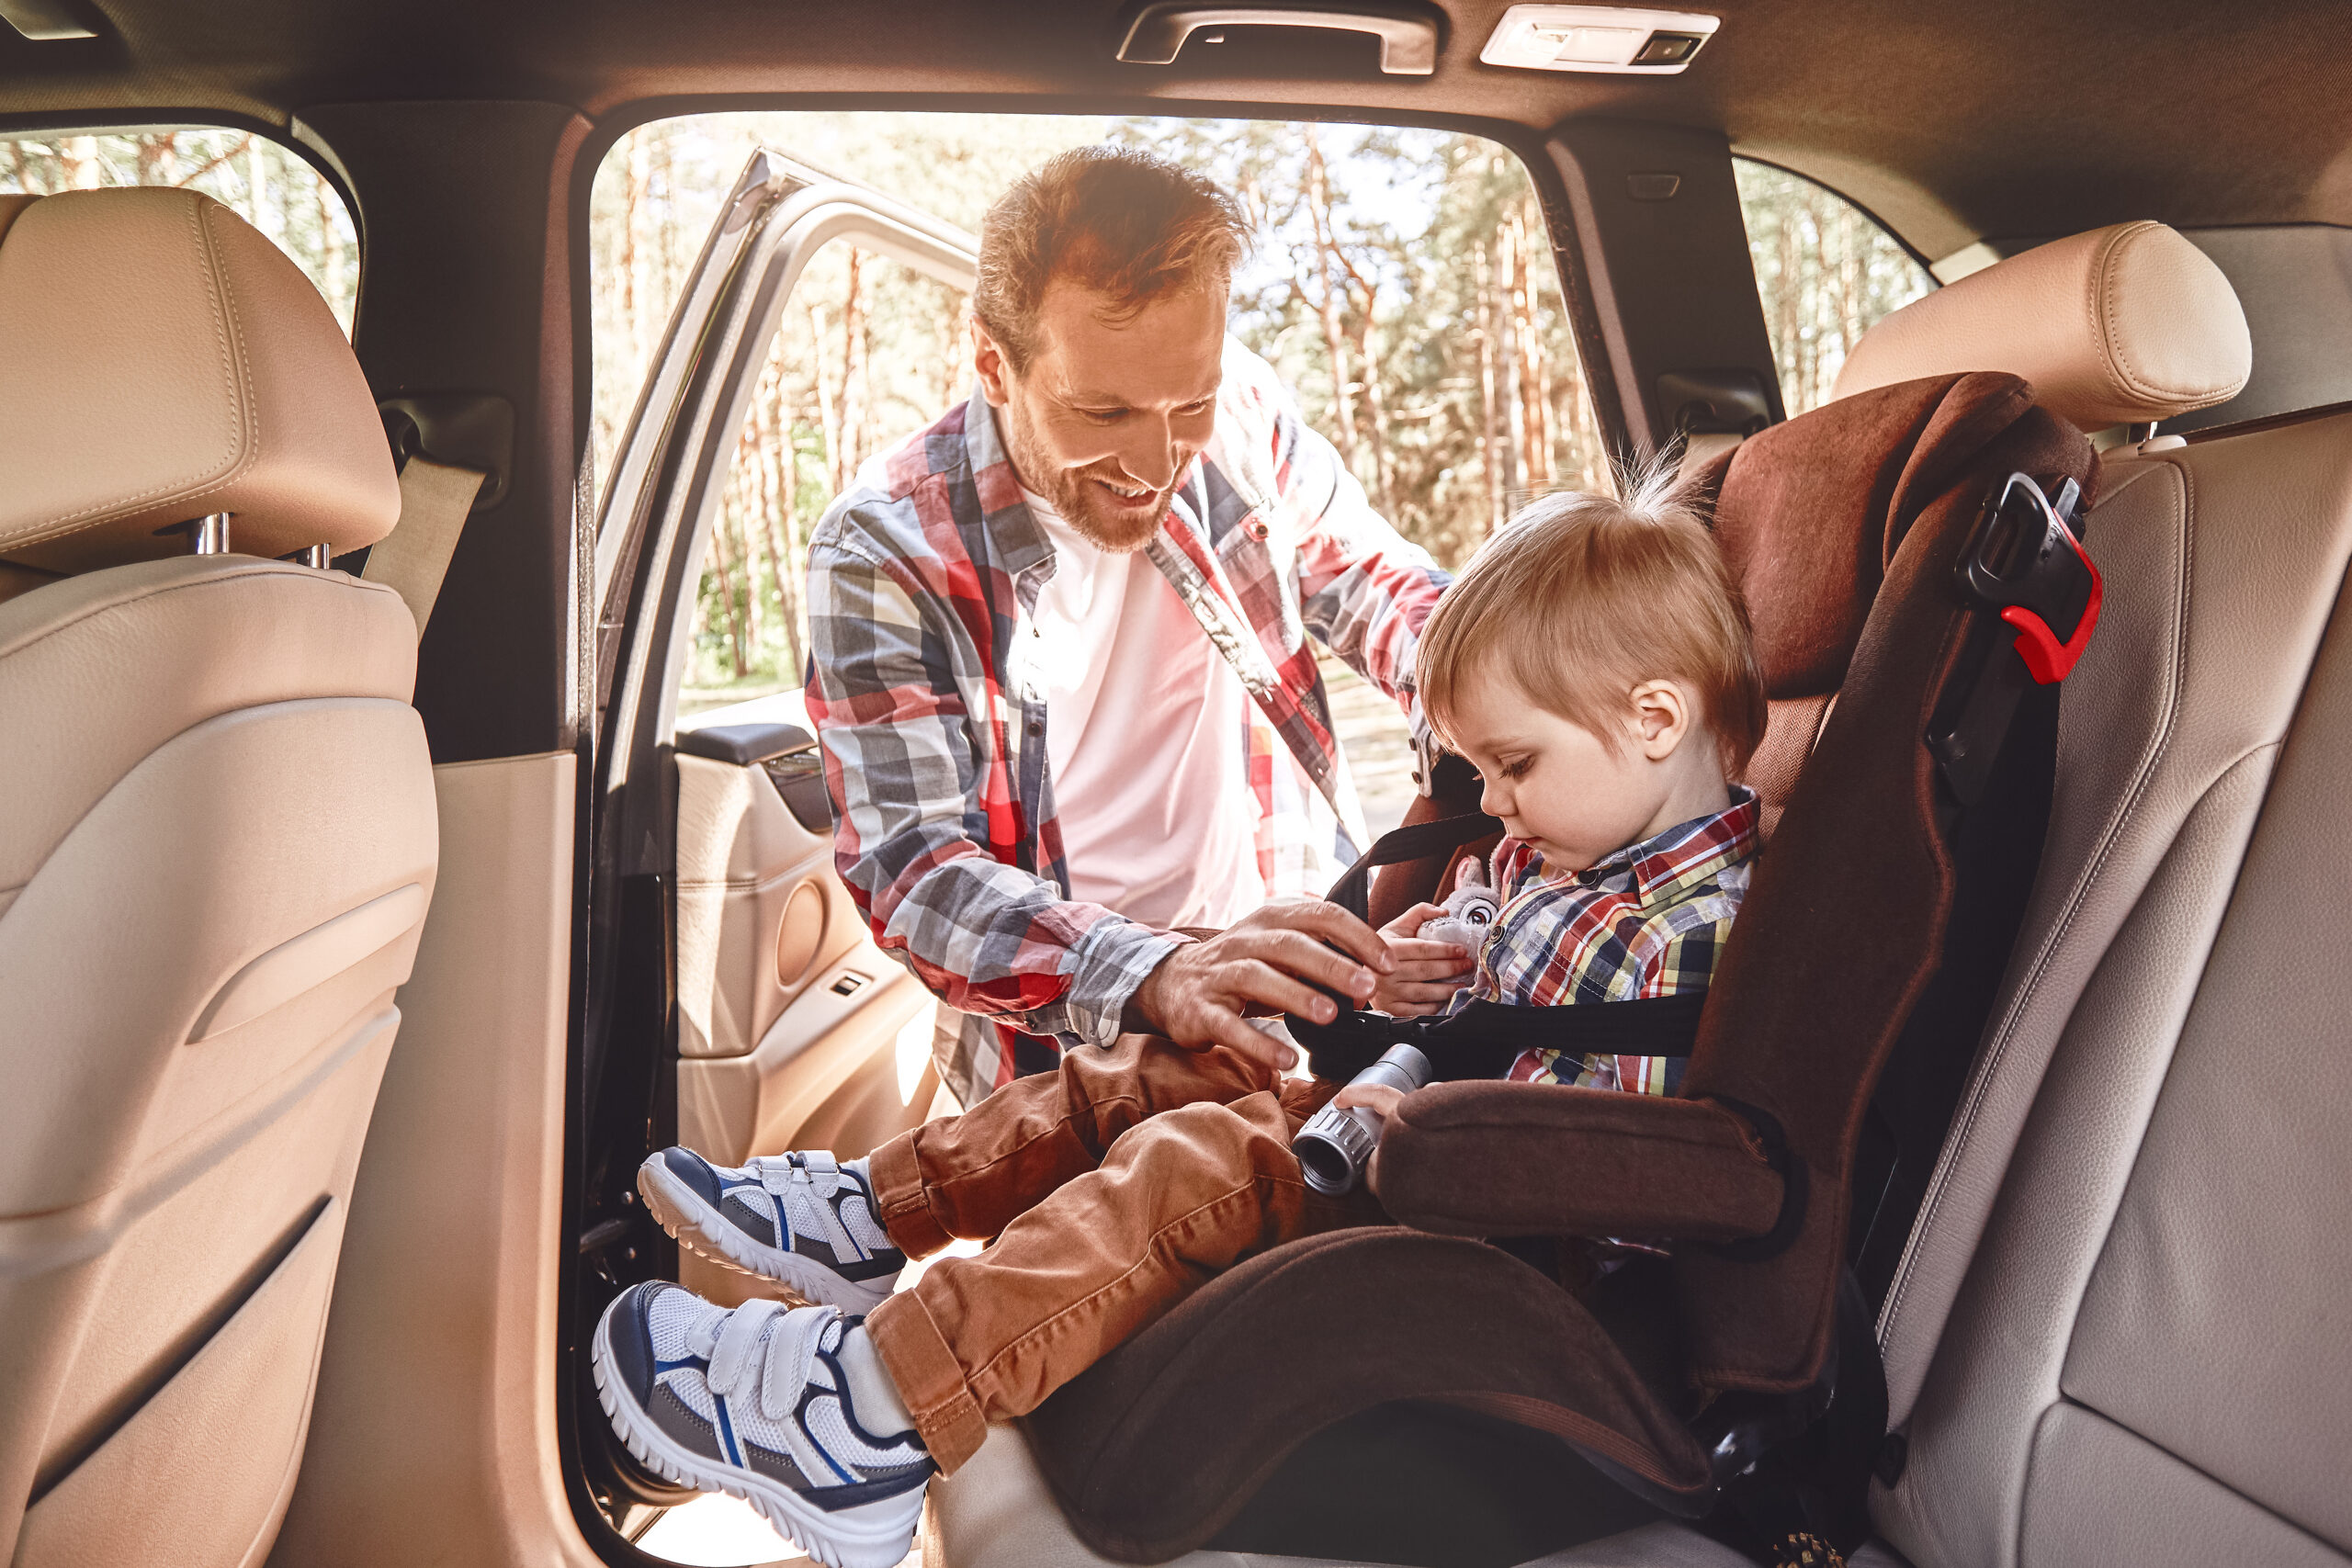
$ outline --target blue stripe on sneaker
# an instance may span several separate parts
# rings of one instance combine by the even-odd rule
[[[745,1468],[745,1461],[733,1431],[727,1399],[714,1395],[713,1400],[718,1417],[718,1427],[727,1462],[740,1468]]]

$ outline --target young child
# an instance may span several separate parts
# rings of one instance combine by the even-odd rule
[[[886,1568],[906,1553],[929,1478],[976,1452],[989,1423],[1019,1416],[1225,1268],[1284,1241],[1340,1226],[1389,1223],[1374,1190],[1325,1199],[1305,1187],[1289,1139],[1335,1090],[1224,1047],[1196,1052],[1132,1034],[1108,1051],[1072,1053],[1055,1073],[1017,1079],[961,1116],[928,1122],[857,1161],[797,1152],[722,1169],[679,1147],[650,1156],[639,1178],[650,1212],[684,1246],[815,1305],[758,1301],[729,1311],[660,1280],[631,1287],[603,1315],[591,1354],[604,1406],[629,1450],[672,1482],[744,1496],[793,1540],[840,1568]],[[1743,605],[1711,537],[1659,475],[1636,479],[1626,501],[1572,493],[1535,502],[1487,545],[1431,613],[1419,647],[1419,690],[1433,724],[1485,777],[1485,805],[1510,834],[1496,858],[1502,907],[1482,944],[1467,996],[1529,1005],[1616,1000],[1705,987],[1758,841],[1756,798],[1734,783],[1762,733],[1765,703]],[[1419,930],[1436,910],[1422,905],[1385,933],[1423,962],[1398,965],[1374,1000],[1392,1011],[1430,1012],[1455,992]],[[1531,1052],[1512,1077],[1667,1093],[1674,1074],[1655,1058],[1560,1060]],[[895,1294],[900,1267],[958,1236],[994,1239],[980,1257],[943,1259]],[[1398,1095],[1349,1091],[1385,1117]]]

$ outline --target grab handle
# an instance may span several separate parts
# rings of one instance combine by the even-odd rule
[[[1183,0],[1154,0],[1142,7],[1115,54],[1123,63],[1172,64],[1192,33],[1206,28],[1238,26],[1272,26],[1362,32],[1381,39],[1380,70],[1386,74],[1428,75],[1434,73],[1440,34],[1438,20],[1419,8],[1370,5],[1201,5]]]

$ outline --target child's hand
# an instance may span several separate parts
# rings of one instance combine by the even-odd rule
[[[1395,966],[1392,972],[1378,976],[1370,1007],[1399,1018],[1430,1015],[1443,1007],[1461,986],[1470,983],[1473,953],[1454,943],[1419,939],[1417,933],[1427,921],[1445,914],[1441,907],[1424,902],[1411,908],[1382,928],[1380,934]]]
[[[1384,1133],[1386,1122],[1395,1114],[1404,1097],[1403,1091],[1388,1084],[1351,1084],[1334,1096],[1333,1104],[1343,1109],[1363,1108],[1370,1111],[1381,1120]],[[1376,1198],[1379,1194],[1379,1148],[1376,1144],[1365,1171],[1365,1185]]]

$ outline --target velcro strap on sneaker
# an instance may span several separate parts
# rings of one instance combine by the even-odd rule
[[[729,1313],[715,1336],[705,1375],[707,1385],[716,1395],[733,1399],[749,1391],[754,1381],[754,1368],[758,1365],[763,1334],[769,1321],[786,1311],[782,1303],[763,1299],[747,1303]]]

